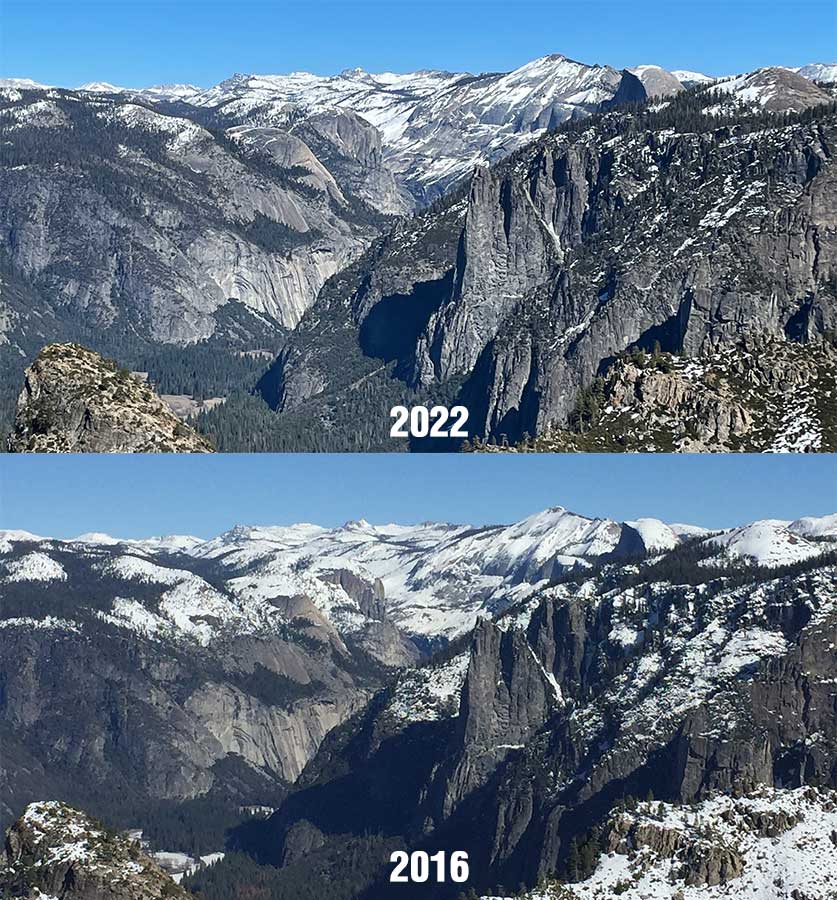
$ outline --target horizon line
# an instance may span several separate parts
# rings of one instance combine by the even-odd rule
[[[668,72],[688,72],[718,79],[736,76],[766,68],[778,67],[792,70],[812,65],[835,66],[837,61],[813,60],[800,64],[775,62],[762,64],[753,69],[715,74],[685,65],[670,69],[655,63],[637,63],[631,66],[619,67],[607,63],[582,61],[558,52],[531,57],[513,69],[488,69],[476,72],[466,70],[429,67],[399,71],[393,69],[373,70],[362,66],[344,67],[336,71],[321,72],[305,69],[294,69],[290,71],[235,71],[218,81],[201,83],[190,80],[157,82],[141,86],[126,86],[106,78],[92,79],[76,85],[46,83],[26,75],[1,75],[0,80],[29,81],[36,85],[32,89],[54,89],[76,91],[84,90],[87,85],[106,84],[119,90],[139,92],[155,88],[182,86],[206,90],[216,87],[237,77],[270,77],[287,78],[296,75],[306,75],[323,79],[332,79],[354,72],[361,72],[366,75],[377,76],[390,74],[404,76],[422,73],[435,73],[477,78],[509,75],[537,61],[558,58],[590,68],[610,68],[617,72],[628,71],[644,66],[655,66]]]

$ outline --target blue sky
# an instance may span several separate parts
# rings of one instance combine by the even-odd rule
[[[832,0],[807,0],[802,6],[783,0],[535,0],[298,0],[0,0],[0,74],[71,86],[92,80],[104,80],[132,87],[163,82],[215,83],[235,72],[279,73],[302,69],[328,75],[356,65],[371,71],[428,68],[479,71],[508,70],[543,54],[559,52],[582,61],[621,67],[651,62],[670,68],[689,68],[713,74],[728,74],[770,64],[800,65],[813,61],[832,61],[837,43],[837,4]]]
[[[353,455],[306,455],[110,456],[0,456],[0,528],[19,528],[54,537],[70,537],[86,531],[102,531],[129,538],[166,533],[188,533],[209,537],[237,524],[288,524],[302,520],[332,527],[361,516],[375,523],[438,520],[478,524],[511,522],[550,506],[561,505],[583,514],[625,520],[643,515],[713,527],[731,526],[761,517],[789,518],[837,512],[837,456],[627,455]]]

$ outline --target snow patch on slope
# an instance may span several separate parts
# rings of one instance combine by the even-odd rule
[[[148,560],[134,556],[124,555],[106,564],[102,569],[108,574],[119,579],[146,584],[174,585],[187,579],[194,577],[189,571],[173,569],[158,565]]]
[[[837,857],[832,836],[837,826],[837,792],[806,787],[782,791],[765,786],[748,797],[717,796],[687,807],[662,803],[641,803],[636,811],[618,814],[620,830],[631,829],[631,834],[665,834],[669,846],[680,845],[672,855],[653,849],[639,837],[637,849],[629,855],[625,846],[602,856],[593,875],[581,884],[567,885],[568,897],[591,900],[619,895],[624,900],[669,900],[676,895],[684,900],[710,900],[733,897],[743,900],[783,900],[796,895],[814,900],[832,898],[837,885]],[[743,874],[718,884],[687,884],[681,866],[688,866],[689,847],[698,858],[713,851],[730,851],[743,860]]]
[[[389,705],[390,712],[399,719],[407,722],[430,721],[453,717],[458,713],[461,691],[467,672],[470,655],[467,651],[440,665],[409,670],[400,677]]]
[[[627,525],[635,529],[639,534],[647,551],[651,552],[672,549],[680,544],[680,538],[674,527],[670,526],[655,518],[641,518],[636,520],[626,522]]]
[[[818,555],[827,549],[826,545],[815,544],[789,529],[789,522],[778,520],[762,520],[735,529],[720,536],[708,539],[709,543],[724,548],[730,555],[766,566],[779,566],[795,563]]]
[[[10,582],[38,582],[64,581],[68,578],[66,572],[61,564],[43,552],[32,552],[18,559],[7,561],[5,567],[8,573],[6,580]]]

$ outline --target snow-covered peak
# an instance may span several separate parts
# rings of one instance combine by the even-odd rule
[[[650,552],[673,549],[681,542],[681,537],[675,526],[670,526],[655,518],[641,518],[636,520],[626,521],[627,525],[633,528],[639,533],[646,550]]]
[[[108,546],[122,545],[149,551],[160,551],[183,552],[190,550],[203,543],[203,539],[189,535],[168,535],[139,539],[121,538],[100,532],[86,532],[66,542],[72,544],[82,544]]]
[[[99,544],[108,546],[122,543],[122,540],[114,537],[106,533],[100,532],[86,532],[79,535],[75,538],[71,539],[71,543]]]
[[[542,562],[556,555],[580,557],[595,557],[612,551],[618,543],[621,528],[615,522],[605,519],[593,519],[578,515],[560,506],[548,509],[500,530],[491,540],[499,550],[501,546],[508,548],[508,553],[519,557],[523,556]]]
[[[169,535],[157,536],[145,539],[137,540],[130,542],[137,546],[149,549],[176,552],[184,552],[190,550],[203,543],[202,539],[192,535],[173,534]]]
[[[45,540],[40,536],[24,530],[14,529],[7,529],[5,530],[0,530],[0,548],[4,544],[8,544],[10,548],[12,543],[19,542],[35,542]]]
[[[769,519],[758,521],[732,530],[719,536],[708,539],[710,543],[724,548],[730,555],[748,560],[764,566],[779,566],[795,563],[818,555],[828,548],[828,545],[812,542],[790,530],[790,523],[782,520]]]
[[[231,550],[239,549],[252,558],[256,558],[267,553],[290,549],[304,544],[326,530],[322,526],[305,523],[285,526],[238,525],[214,538],[201,542],[190,548],[190,552],[197,557],[208,558],[229,554]]]
[[[103,81],[94,81],[83,84],[76,89],[83,92],[96,93],[123,93],[128,89]]]
[[[604,558],[614,561],[674,550],[683,540],[705,536],[706,529],[684,524],[670,525],[650,516],[621,523],[607,518],[590,518],[557,505],[510,524],[479,526],[433,522],[375,525],[362,518],[331,529],[308,523],[278,526],[239,525],[210,540],[181,535],[143,539],[122,539],[101,533],[87,533],[71,541],[53,542],[18,532],[0,532],[41,543],[34,552],[15,558],[16,541],[7,540],[5,578],[47,580],[62,577],[61,553],[79,552],[107,575],[133,585],[157,585],[160,594],[184,586],[198,598],[188,608],[198,610],[203,599],[212,596],[222,634],[229,625],[251,631],[260,628],[291,601],[304,600],[342,634],[352,633],[382,613],[409,635],[452,638],[470,629],[479,616],[489,616],[529,599],[569,571],[588,568]],[[788,521],[766,520],[733,529],[710,539],[718,552],[772,566],[799,561],[827,552],[837,544],[837,515]],[[171,624],[152,623],[132,607],[123,605],[121,621],[142,620],[145,629],[166,634]],[[216,630],[201,622],[200,640],[212,640]],[[177,627],[189,631],[185,619]],[[223,587],[215,581],[220,571]]]
[[[807,537],[820,538],[833,538],[837,541],[837,513],[820,517],[803,517],[791,522],[788,526],[788,530],[796,534]]]
[[[361,518],[356,520],[350,520],[345,523],[343,527],[345,530],[354,531],[368,531],[373,527],[365,518]]]
[[[191,84],[163,84],[140,89],[138,92],[143,95],[155,96],[167,99],[188,99],[200,92],[201,88]]]
[[[670,73],[675,76],[685,87],[690,87],[699,84],[708,84],[715,80],[715,78],[696,71],[686,70],[674,70]]]
[[[0,79],[0,88],[6,88],[22,90],[48,90],[51,86],[33,80],[28,78],[16,78],[4,78]]]
[[[84,93],[111,94],[148,103],[176,101],[215,111],[215,117],[228,128],[287,128],[289,121],[334,111],[353,112],[380,132],[385,164],[402,188],[422,204],[441,194],[479,166],[498,161],[569,118],[593,113],[617,95],[624,73],[607,65],[591,65],[552,53],[525,63],[512,71],[476,74],[427,69],[404,73],[371,72],[351,67],[331,76],[299,71],[283,74],[237,73],[209,88],[180,84],[128,89],[105,82],[91,82],[78,89]],[[834,80],[835,64],[814,64],[794,69],[774,67],[719,81],[701,73],[682,69],[671,72],[649,62],[628,70],[640,79],[649,97],[664,97],[693,85],[717,82],[723,107],[739,102],[771,109],[801,109],[830,99],[811,79]],[[7,79],[7,91],[19,89],[25,80]]]
[[[569,58],[561,54],[550,54],[535,59],[522,65],[503,77],[512,81],[519,82],[552,77],[576,79],[580,77],[586,77],[590,71],[606,68],[598,65],[589,65]]]
[[[799,67],[793,68],[791,70],[810,80],[831,83],[837,82],[837,61],[830,63],[814,63]]]
[[[437,185],[439,190],[473,169],[474,164],[499,158],[570,116],[594,111],[602,101],[611,99],[619,85],[620,73],[607,66],[587,65],[556,54],[534,59],[511,72],[476,75],[465,72],[423,70],[407,73],[371,73],[359,68],[347,69],[334,76],[295,71],[289,74],[237,74],[208,89],[189,92],[189,86],[177,86],[177,90],[155,89],[128,92],[148,100],[175,99],[215,110],[231,125],[285,126],[289,115],[313,115],[336,109],[354,112],[375,127],[382,136],[385,159],[390,169],[406,182]]]

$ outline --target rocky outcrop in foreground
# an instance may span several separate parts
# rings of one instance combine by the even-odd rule
[[[213,449],[207,440],[181,421],[148,386],[127,370],[119,368],[115,362],[77,344],[53,344],[44,348],[26,372],[23,390],[18,401],[15,427],[8,440],[8,451],[13,452],[209,452]]]
[[[618,896],[628,900],[643,900],[650,897],[678,900],[694,896],[705,898],[734,897],[744,900],[825,900],[834,896],[834,886],[837,881],[837,831],[837,793],[812,787],[782,790],[763,787],[744,797],[717,796],[700,803],[686,806],[649,802],[638,804],[635,809],[615,812],[609,819],[602,838],[602,853],[591,876],[574,884],[553,884],[524,895],[527,900],[604,900]]]
[[[109,832],[102,825],[83,813],[56,801],[29,804],[21,818],[7,830],[4,847],[0,855],[0,896],[46,900],[57,896],[64,900],[147,900],[188,898],[189,894],[168,876],[125,835]]]
[[[472,447],[479,451],[509,450],[543,452],[655,451],[674,452],[830,452],[837,449],[837,408],[832,392],[837,374],[837,348],[827,341],[802,344],[755,335],[744,337],[738,344],[716,348],[693,359],[667,353],[635,351],[616,360],[605,376],[580,395],[568,429],[555,430],[512,447],[475,441]]]

